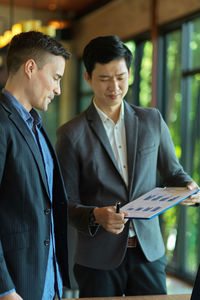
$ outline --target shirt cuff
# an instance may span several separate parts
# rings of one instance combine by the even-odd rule
[[[6,296],[6,295],[16,292],[15,289],[11,289],[13,290],[10,290],[1,294],[0,293],[0,297]]]

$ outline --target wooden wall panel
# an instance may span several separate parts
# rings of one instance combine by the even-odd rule
[[[114,0],[98,10],[93,12],[79,20],[74,25],[73,52],[80,56],[85,45],[93,38],[100,35],[116,34],[123,40],[127,39],[144,32],[151,30],[151,0]],[[161,25],[173,21],[178,18],[182,17],[200,10],[200,0],[158,0],[157,17],[158,24]]]
[[[75,24],[74,41],[74,47],[78,54],[80,53],[87,42],[93,38],[100,35],[117,34],[120,38],[124,39],[128,38],[134,34],[146,31],[150,26],[150,0],[115,0],[94,12],[83,18]]]
[[[158,24],[162,24],[167,23],[173,20],[186,16],[195,12],[198,11],[200,12],[200,1],[198,0],[159,0],[158,3]]]

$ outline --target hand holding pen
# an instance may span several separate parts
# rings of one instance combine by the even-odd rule
[[[100,224],[105,230],[111,232],[115,234],[118,234],[122,232],[124,228],[124,226],[128,219],[124,219],[124,213],[122,213],[120,212],[121,202],[119,201],[117,201],[115,205],[116,206],[111,206],[96,208],[94,209],[94,213],[96,221],[96,223]]]

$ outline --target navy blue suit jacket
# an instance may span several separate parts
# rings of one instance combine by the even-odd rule
[[[48,210],[53,208],[53,213],[55,230],[56,254],[62,275],[64,284],[69,287],[67,242],[67,230],[68,210],[67,196],[64,187],[59,167],[55,153],[45,132],[42,128],[43,133],[47,141],[54,160],[54,170],[53,203],[51,204],[48,192],[47,182],[42,158],[38,147],[32,135],[24,121],[4,94],[0,94],[0,294],[10,290],[14,288],[19,295],[24,299],[29,300],[41,299],[43,292],[49,248],[48,240],[50,236],[51,220],[51,215]]]

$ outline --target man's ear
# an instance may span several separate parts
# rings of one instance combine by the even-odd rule
[[[37,66],[34,60],[32,59],[30,59],[26,61],[24,65],[24,70],[26,74],[29,78],[30,79],[37,67]]]
[[[91,78],[86,70],[85,72],[84,70],[84,77],[88,84],[90,85],[91,83]]]

